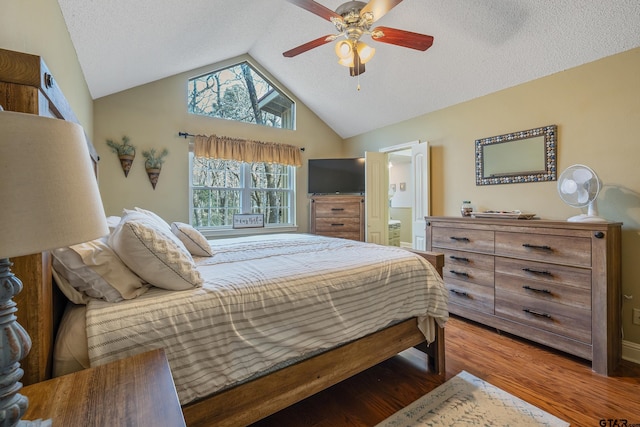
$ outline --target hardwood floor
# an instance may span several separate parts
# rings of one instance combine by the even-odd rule
[[[640,425],[640,366],[625,362],[616,377],[605,377],[592,372],[588,362],[560,353],[458,318],[451,318],[446,327],[446,375],[439,376],[428,373],[423,355],[418,350],[410,349],[389,360],[303,401],[254,424],[254,427],[276,426],[280,427],[297,426],[321,427],[356,426],[373,426],[460,372],[464,370],[576,426],[605,426]]]

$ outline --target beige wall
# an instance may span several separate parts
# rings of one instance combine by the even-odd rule
[[[0,48],[42,56],[74,112],[90,137],[93,131],[93,103],[60,9],[56,0],[0,0]]]
[[[631,308],[640,308],[640,175],[638,167],[640,156],[640,48],[623,53],[419,117],[346,140],[346,156],[362,155],[365,150],[376,151],[381,147],[394,145],[418,139],[428,141],[431,147],[431,207],[433,215],[458,215],[462,200],[471,200],[478,209],[522,210],[536,213],[544,219],[565,219],[580,212],[562,203],[558,196],[555,182],[481,186],[475,186],[474,166],[475,140],[481,138],[553,124],[558,125],[558,174],[572,164],[581,163],[593,168],[605,185],[598,199],[599,214],[610,220],[623,222],[622,253],[622,286],[624,295],[633,295],[633,300],[623,300],[623,321],[625,340],[640,344],[640,327],[631,323]]]
[[[271,80],[277,84],[276,80],[246,55],[228,61],[174,76],[95,100],[94,106],[95,146],[101,158],[100,167],[100,187],[107,215],[119,215],[123,208],[141,207],[155,211],[169,221],[189,222],[189,186],[188,140],[178,137],[179,130],[195,134],[213,134],[264,141],[291,144],[305,148],[302,167],[298,168],[296,186],[300,190],[296,208],[299,231],[307,232],[308,228],[307,170],[306,161],[310,158],[341,156],[343,144],[341,138],[296,98],[292,97],[296,103],[297,130],[291,131],[187,114],[187,79],[235,63],[243,59],[248,60]],[[138,155],[127,178],[125,178],[117,158],[106,145],[106,139],[120,140],[126,134],[137,148]],[[141,152],[154,147],[158,149],[167,148],[169,153],[154,191],[148,181]]]

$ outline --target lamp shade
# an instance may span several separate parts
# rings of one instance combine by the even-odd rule
[[[109,234],[105,215],[82,127],[72,122],[29,114],[0,111],[0,259],[26,255],[88,241]]]

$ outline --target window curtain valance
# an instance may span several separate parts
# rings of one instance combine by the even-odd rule
[[[214,135],[208,136],[200,135],[196,135],[194,141],[194,153],[195,157],[243,161],[248,163],[257,162],[275,163],[293,166],[302,166],[302,158],[300,152],[300,148],[292,145],[246,140]]]

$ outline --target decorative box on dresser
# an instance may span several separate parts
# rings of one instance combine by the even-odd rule
[[[561,221],[440,217],[426,217],[426,250],[441,252],[445,254],[444,280],[449,293],[449,309],[452,313],[592,361],[592,370],[604,375],[611,375],[621,360],[621,253],[621,223],[581,223]]]
[[[358,195],[315,195],[310,198],[310,232],[313,234],[350,239],[361,241],[365,241],[364,216],[364,196]]]
[[[47,252],[13,258],[12,272],[23,282],[23,290],[14,299],[18,308],[17,317],[19,322],[36,342],[41,343],[41,347],[33,346],[29,354],[20,362],[24,372],[21,382],[26,385],[41,381],[50,377],[54,331],[54,320],[62,314],[46,310],[34,310],[29,307],[54,307],[50,301],[56,296],[57,289],[52,287],[50,254]],[[78,121],[44,61],[40,56],[0,49],[0,105],[5,110],[39,115],[77,122]],[[87,140],[89,151],[97,168],[97,154],[92,144]]]

